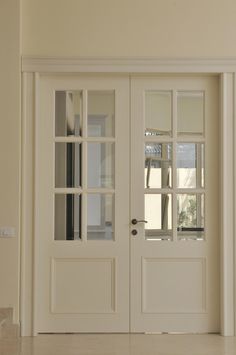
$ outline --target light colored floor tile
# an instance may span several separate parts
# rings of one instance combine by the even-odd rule
[[[216,335],[156,335],[134,334],[76,334],[66,335],[40,335],[36,337],[26,337],[12,340],[6,339],[0,341],[0,355],[236,355],[236,337],[223,337]]]

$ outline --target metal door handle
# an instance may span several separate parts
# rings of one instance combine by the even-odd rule
[[[145,220],[142,220],[132,219],[131,222],[134,226],[135,225],[139,223],[149,223]]]

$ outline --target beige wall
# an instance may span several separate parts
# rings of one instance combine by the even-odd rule
[[[7,239],[0,238],[0,307],[13,307],[15,321],[18,321],[19,288],[19,247],[20,243],[19,226],[20,208],[19,210],[20,199],[19,195],[20,185],[20,175],[19,171],[20,161],[20,64],[19,60],[20,56],[19,9],[19,0],[0,0],[0,64],[0,130],[0,226],[11,226],[16,228],[16,237]]]
[[[236,0],[230,0],[101,0],[22,0],[23,55],[60,56],[148,56],[175,57],[236,56],[235,36],[236,30]]]

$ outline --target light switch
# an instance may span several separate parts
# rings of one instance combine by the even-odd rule
[[[13,227],[0,227],[0,236],[1,238],[5,238],[14,237],[15,235],[15,228]]]

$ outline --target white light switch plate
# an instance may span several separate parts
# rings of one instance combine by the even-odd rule
[[[15,228],[13,227],[0,227],[0,238],[5,238],[14,237],[15,235]]]

